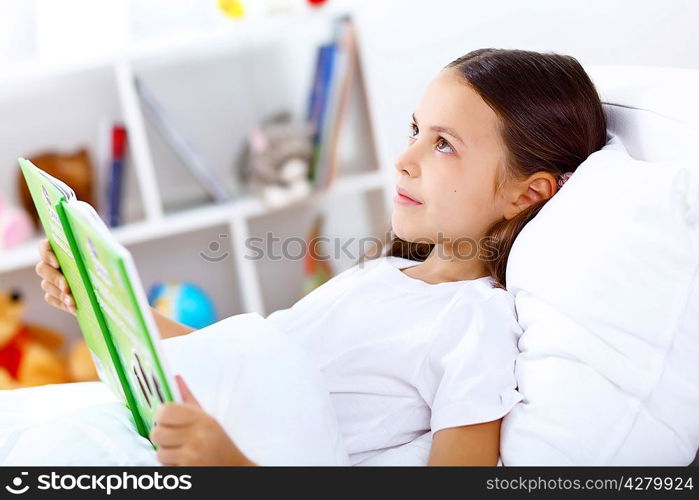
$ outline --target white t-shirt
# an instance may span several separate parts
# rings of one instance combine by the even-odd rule
[[[407,443],[428,431],[495,420],[504,416],[522,397],[516,389],[514,370],[518,339],[522,331],[517,321],[512,296],[504,290],[492,287],[491,278],[432,284],[410,277],[400,270],[421,263],[397,257],[380,257],[354,266],[339,274],[301,299],[291,307],[272,312],[267,318],[307,350],[320,369],[329,390],[352,465],[356,464],[381,451]]]

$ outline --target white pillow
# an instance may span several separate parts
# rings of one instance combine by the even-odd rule
[[[698,184],[699,168],[637,161],[630,157],[617,137],[611,137],[603,149],[591,155],[516,238],[507,265],[507,286],[514,295],[519,324],[523,327],[515,370],[523,400],[503,420],[500,458],[505,465],[688,465],[695,457],[699,443],[699,222]]]

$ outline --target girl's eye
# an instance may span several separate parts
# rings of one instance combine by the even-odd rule
[[[437,142],[438,148],[439,151],[440,149],[440,152],[447,153],[453,153],[454,151],[452,147],[445,139],[440,137]],[[444,147],[449,148],[449,151],[442,151],[439,147]]]
[[[410,132],[408,136],[410,139],[414,139],[418,132],[417,126],[413,123],[411,123],[410,128]]]

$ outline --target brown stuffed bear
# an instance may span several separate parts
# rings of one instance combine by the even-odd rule
[[[52,176],[64,182],[74,190],[78,199],[96,207],[93,195],[93,165],[89,153],[85,148],[70,154],[64,154],[49,152],[39,155],[31,156],[29,159],[32,163]],[[37,230],[41,228],[38,215],[29,190],[21,170],[17,169],[17,178],[18,186],[24,208],[30,214]]]
[[[0,389],[12,389],[49,384],[93,380],[97,380],[96,370],[84,341],[79,341],[71,350],[67,356],[61,353],[64,342],[63,336],[48,329],[35,325],[23,324],[21,318],[25,307],[19,291],[5,292],[0,291]]]

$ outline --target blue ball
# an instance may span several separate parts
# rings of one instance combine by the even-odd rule
[[[163,283],[155,283],[148,292],[148,303],[164,315],[176,321],[195,329],[203,328],[216,322],[216,312],[212,301],[202,289],[190,282],[167,282]]]

